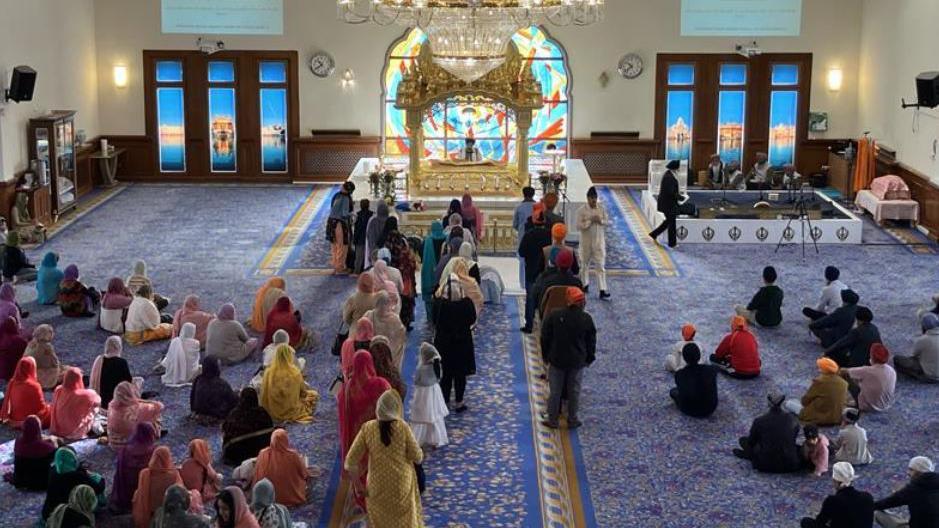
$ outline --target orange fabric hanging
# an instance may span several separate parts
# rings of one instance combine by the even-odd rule
[[[875,157],[875,150],[876,142],[869,138],[865,137],[858,140],[858,150],[855,162],[855,168],[853,180],[853,186],[854,194],[869,187],[871,182],[875,176],[875,168],[876,164]]]

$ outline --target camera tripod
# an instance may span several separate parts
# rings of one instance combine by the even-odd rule
[[[779,249],[784,245],[785,235],[789,230],[794,220],[799,219],[801,228],[801,237],[802,257],[805,258],[806,254],[806,233],[805,229],[807,223],[809,230],[809,237],[811,238],[816,254],[820,254],[817,241],[813,235],[814,227],[807,211],[806,200],[800,191],[799,197],[794,206],[794,213],[788,214],[788,221],[780,237],[780,239],[775,249],[774,253],[778,253]]]

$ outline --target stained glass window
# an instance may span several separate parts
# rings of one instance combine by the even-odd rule
[[[459,97],[434,106],[424,115],[425,157],[443,159],[462,150],[464,138],[474,138],[484,158],[508,161],[515,159],[517,135],[515,116],[505,106],[484,98]],[[558,149],[567,150],[570,108],[568,72],[563,49],[540,28],[533,26],[516,32],[512,39],[524,60],[531,65],[533,76],[541,83],[545,106],[534,113],[532,125],[529,131],[529,150],[533,156],[543,153],[549,143],[555,144]],[[391,48],[384,74],[384,147],[386,156],[408,156],[410,147],[407,137],[405,112],[394,107],[398,86],[420,52],[427,36],[419,29],[414,29]]]
[[[746,119],[746,94],[745,87],[747,83],[747,65],[740,63],[726,63],[720,65],[719,80],[721,87],[718,96],[718,147],[717,151],[724,163],[743,162],[743,147]]]
[[[771,80],[773,87],[770,97],[769,161],[772,166],[780,166],[795,162],[796,129],[798,120],[798,104],[799,92],[790,88],[799,84],[799,66],[792,64],[776,64],[772,65]],[[776,87],[790,87],[782,89]]]
[[[158,134],[158,145],[159,167],[161,172],[186,172],[185,155],[185,118],[184,89],[181,84],[183,80],[183,62],[177,60],[171,61],[166,61],[157,61],[155,65],[155,78],[157,83],[156,96],[156,110]]]

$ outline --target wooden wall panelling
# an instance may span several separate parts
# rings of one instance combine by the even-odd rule
[[[361,158],[378,158],[380,151],[381,138],[368,136],[364,137],[352,136],[345,137],[327,136],[325,137],[304,137],[295,139],[290,145],[291,157],[297,172],[294,181],[343,181],[347,178]]]
[[[662,144],[656,140],[648,139],[582,138],[572,140],[572,158],[582,159],[591,177],[595,182],[614,183],[645,183],[647,179],[649,161],[661,157]]]
[[[10,224],[11,212],[14,205],[16,196],[16,187],[24,172],[22,171],[15,174],[12,179],[0,181],[0,214],[6,219],[8,228]],[[0,241],[0,243],[5,243],[5,241]]]
[[[130,181],[153,180],[155,176],[154,169],[156,163],[154,159],[155,151],[155,142],[146,136],[123,135],[101,136],[108,140],[109,144],[125,150],[118,163],[117,177],[118,181]],[[98,184],[103,183],[99,176]]]
[[[797,161],[797,171],[806,176],[821,171],[822,167],[829,165],[829,151],[840,148],[849,141],[846,139],[808,139],[800,143],[799,154]]]
[[[919,224],[929,230],[932,239],[939,239],[939,188],[927,176],[889,156],[878,155],[875,172],[877,177],[888,174],[893,174],[902,178],[910,188],[912,197],[919,202],[920,206],[919,212],[920,218]]]

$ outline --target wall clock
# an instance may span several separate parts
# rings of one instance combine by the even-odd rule
[[[317,52],[311,57],[309,65],[313,74],[321,78],[326,78],[332,75],[335,70],[335,61],[332,56],[325,52]]]
[[[618,71],[623,78],[630,79],[635,79],[641,75],[644,67],[642,58],[637,53],[630,53],[621,58],[618,64]]]

